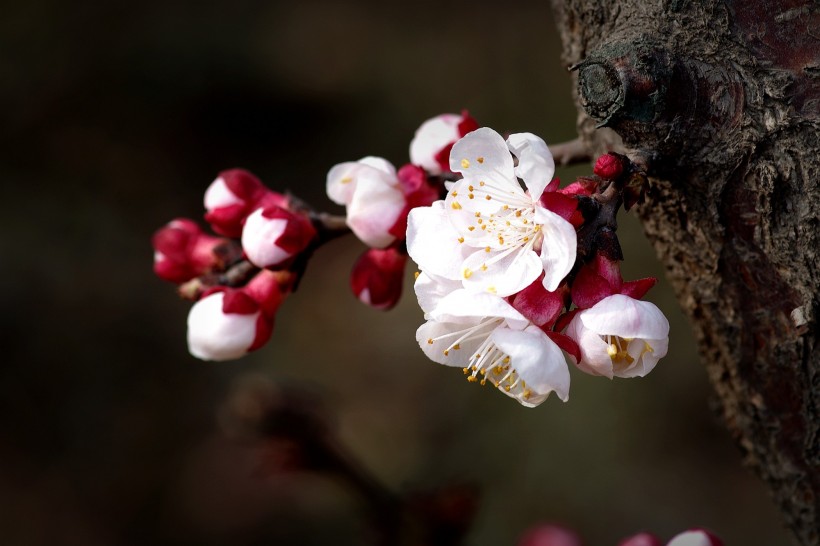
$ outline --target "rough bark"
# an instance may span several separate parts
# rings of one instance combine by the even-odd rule
[[[575,66],[580,134],[591,151],[621,150],[647,165],[653,186],[648,201],[639,211],[646,232],[662,260],[682,306],[694,325],[702,357],[718,397],[722,417],[748,462],[767,483],[800,545],[820,545],[820,354],[818,328],[820,169],[820,4],[808,0],[643,1],[553,0],[567,64]]]

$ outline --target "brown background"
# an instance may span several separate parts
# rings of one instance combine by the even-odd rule
[[[324,193],[324,175],[333,164],[371,154],[406,162],[408,143],[420,121],[438,113],[468,108],[481,123],[503,131],[532,131],[553,143],[573,137],[575,109],[547,3],[431,2],[392,4],[373,2],[140,2],[125,6],[36,0],[4,6],[0,26],[0,176],[3,180],[2,305],[3,358],[0,367],[0,543],[12,545],[228,545],[361,543],[364,524],[357,501],[338,485],[313,476],[260,476],[256,447],[230,441],[220,431],[215,418],[232,384],[249,373],[306,387],[323,397],[346,444],[382,480],[397,491],[465,481],[480,486],[482,500],[469,545],[511,545],[529,525],[552,520],[577,528],[592,545],[607,545],[645,528],[666,538],[690,526],[708,526],[733,545],[785,545],[787,535],[761,484],[739,466],[738,454],[708,409],[709,390],[688,329],[664,283],[649,295],[672,320],[671,353],[647,379],[608,381],[574,372],[570,403],[551,400],[535,410],[525,410],[501,395],[466,383],[460,374],[426,361],[412,338],[422,316],[409,292],[397,310],[384,315],[359,304],[347,291],[347,273],[362,245],[347,238],[319,252],[299,291],[282,307],[272,342],[257,354],[234,363],[201,363],[187,355],[184,338],[187,305],[151,273],[150,233],[174,216],[200,217],[202,193],[219,170],[240,165],[252,170],[276,190],[289,189],[321,208],[332,208]],[[663,275],[633,218],[624,218],[625,276]],[[566,180],[584,169],[560,173]]]

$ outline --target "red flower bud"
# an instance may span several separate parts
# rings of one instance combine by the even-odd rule
[[[599,157],[596,162],[593,170],[594,174],[606,180],[612,180],[618,177],[623,171],[623,164],[621,158],[614,154],[610,153]]]
[[[358,299],[364,303],[381,310],[387,310],[393,307],[399,300],[401,295],[404,272],[407,256],[394,248],[385,249],[370,249],[361,255],[353,267],[350,280],[351,289]]]

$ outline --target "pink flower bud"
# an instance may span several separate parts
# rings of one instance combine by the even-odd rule
[[[362,254],[354,265],[351,273],[350,284],[353,292],[360,301],[377,309],[387,310],[393,307],[399,300],[402,292],[402,285],[407,255],[393,248],[385,249],[370,249]]]
[[[307,247],[316,235],[316,231],[309,219],[305,216],[277,206],[258,209],[247,217],[242,233],[242,246],[246,255],[251,262],[259,267],[274,268],[282,266]]]
[[[548,524],[544,524],[530,530],[517,542],[517,546],[582,546],[581,538],[577,534],[570,530],[560,526]]]
[[[623,540],[617,546],[662,546],[660,539],[653,535],[648,533],[641,533]]]
[[[666,546],[723,546],[723,542],[718,538],[709,532],[702,529],[691,529],[672,538]]]
[[[271,336],[276,311],[292,288],[293,273],[285,272],[274,272],[263,270],[252,279],[244,288],[238,289],[229,288],[211,292],[193,305],[188,316],[188,341],[189,353],[202,360],[224,361],[239,358],[263,345]]]
[[[478,128],[478,123],[464,110],[461,115],[451,114],[443,114],[427,120],[418,128],[410,145],[410,155],[411,163],[422,167],[431,174],[435,175],[451,172],[449,165],[449,159],[450,151],[455,142],[470,132]]]
[[[170,282],[181,283],[187,281],[212,269],[218,262],[218,257],[213,253],[215,247],[225,242],[223,239],[204,234],[194,221],[187,219],[175,219],[156,232],[152,239],[152,245],[154,249],[154,271],[157,276]]]
[[[253,211],[262,206],[276,205],[285,207],[287,203],[287,197],[267,189],[258,178],[248,171],[241,169],[223,170],[205,192],[204,203],[206,210],[205,218],[211,225],[215,232],[230,237],[240,237],[245,218]]]
[[[614,154],[606,154],[598,158],[593,169],[594,174],[606,180],[612,180],[618,177],[623,171],[623,164],[621,158]]]
[[[399,169],[397,174],[399,183],[405,199],[405,205],[394,224],[388,232],[398,240],[404,240],[406,236],[408,214],[414,207],[429,206],[439,198],[439,189],[427,181],[427,174],[423,168],[412,164],[406,164]]]

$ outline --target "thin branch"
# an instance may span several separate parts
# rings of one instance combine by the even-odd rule
[[[551,145],[550,150],[557,166],[568,166],[583,163],[587,163],[592,160],[592,156],[585,146],[579,136],[573,140]]]

